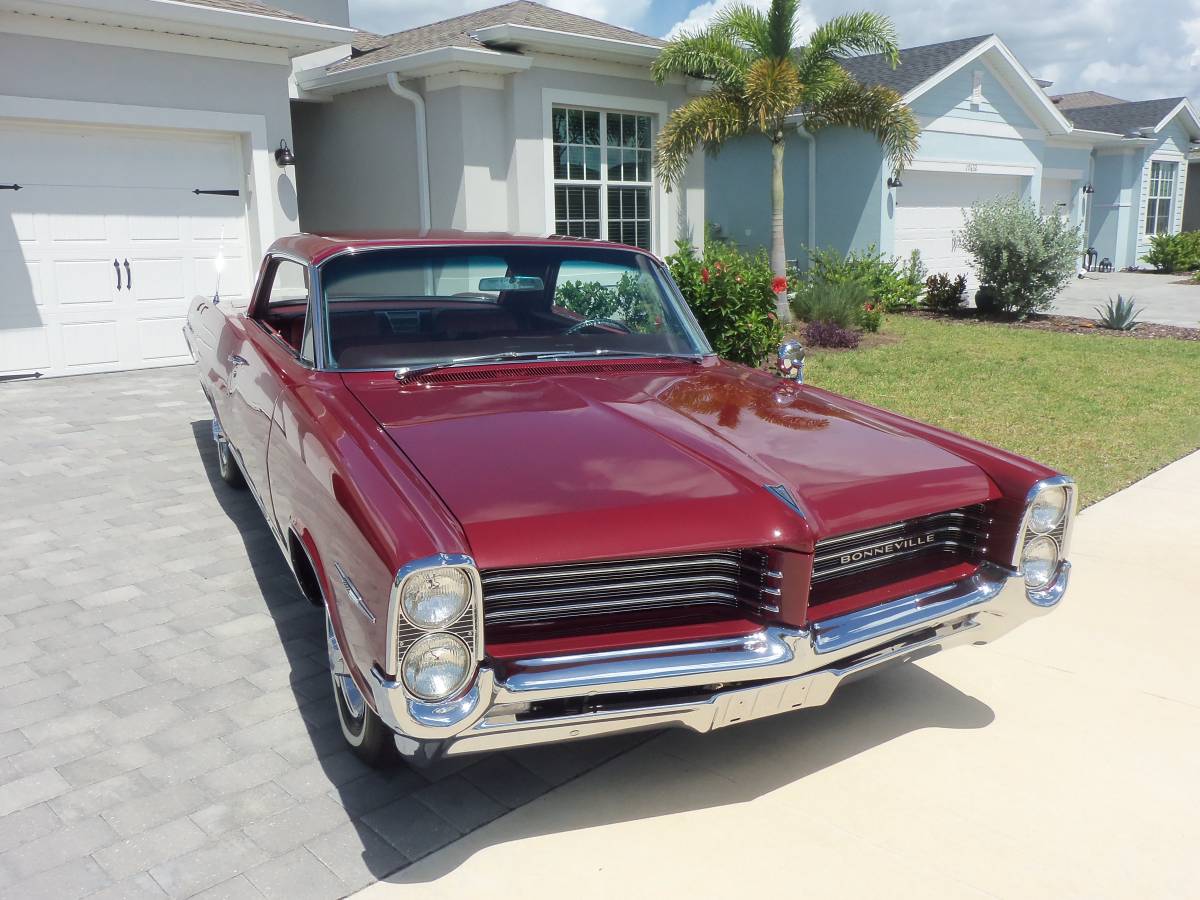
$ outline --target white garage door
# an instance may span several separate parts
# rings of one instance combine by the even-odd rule
[[[240,146],[235,136],[13,123],[0,123],[0,376],[37,372],[61,375],[177,364],[189,360],[180,330],[192,296],[213,294],[220,257],[224,262],[220,281],[221,297],[244,298],[249,290],[245,191]]]
[[[1008,195],[1021,195],[1025,180],[1023,176],[937,172],[912,170],[902,173],[903,186],[896,191],[897,204],[895,216],[895,255],[905,259],[913,249],[918,250],[929,273],[966,274],[973,290],[977,283],[966,254],[953,247],[953,233],[962,228],[966,211],[975,203]]]

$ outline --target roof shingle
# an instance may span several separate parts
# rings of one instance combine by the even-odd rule
[[[899,50],[900,64],[893,69],[888,58],[882,54],[854,57],[842,60],[843,67],[860,83],[866,86],[882,86],[891,88],[902,96],[993,35],[982,35]]]
[[[330,72],[346,71],[376,62],[401,58],[425,51],[450,47],[482,49],[486,46],[471,35],[481,28],[502,24],[520,25],[653,46],[664,46],[663,41],[637,32],[541,5],[530,0],[517,1],[485,9],[385,36],[362,33],[355,39],[353,56],[328,66]]]
[[[1093,91],[1082,91],[1052,96],[1050,100],[1062,111],[1131,102],[1113,96]]]
[[[329,24],[315,19],[294,13],[251,0],[182,0],[188,5],[205,7],[264,16],[292,21],[321,24]]]
[[[1063,113],[1076,128],[1125,135],[1134,133],[1143,128],[1154,128],[1183,101],[1183,97],[1175,97],[1133,102],[1124,102],[1072,109],[1062,109]]]

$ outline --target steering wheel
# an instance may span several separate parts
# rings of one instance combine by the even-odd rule
[[[624,333],[629,334],[633,333],[631,329],[623,322],[614,319],[602,317],[590,318],[576,323],[566,329],[563,333],[567,335],[572,335],[588,327],[596,325],[605,325],[614,326]]]

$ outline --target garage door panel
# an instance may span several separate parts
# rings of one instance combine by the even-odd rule
[[[120,360],[118,326],[114,320],[105,322],[66,323],[61,326],[61,331],[64,361],[68,367],[111,365],[117,364]]]
[[[57,302],[61,305],[96,303],[107,303],[112,302],[119,271],[113,265],[115,257],[104,258],[61,260],[54,261],[52,268]]]
[[[0,293],[0,372],[40,371],[50,375],[172,364],[189,359],[180,332],[189,299],[197,293],[212,293],[216,280],[215,259],[223,257],[222,294],[248,296],[251,281],[247,239],[246,196],[196,195],[193,190],[241,190],[244,172],[239,141],[231,135],[19,124],[0,120],[0,154],[6,177],[23,185],[21,192],[0,192],[0,275],[7,289]],[[18,355],[10,351],[17,346],[28,348]]]
[[[0,324],[0,374],[45,370],[51,367],[51,357],[47,329],[41,326],[8,328]]]
[[[224,271],[220,273],[220,293],[222,297],[248,297],[250,288],[245,257],[223,255],[224,263]],[[194,273],[195,295],[211,296],[218,288],[217,255],[208,257],[199,257],[195,259]]]
[[[187,292],[186,267],[182,258],[154,258],[136,257],[131,263],[131,270],[136,273],[136,278],[132,280],[131,292],[135,299],[142,303],[151,301],[174,300],[183,301],[189,296]]]
[[[144,319],[138,322],[138,340],[141,356],[146,359],[157,361],[185,361],[191,358],[181,332],[186,319],[184,315],[157,319]]]
[[[143,214],[130,216],[129,227],[129,235],[131,243],[163,241],[178,241],[181,237],[180,218],[175,216]]]

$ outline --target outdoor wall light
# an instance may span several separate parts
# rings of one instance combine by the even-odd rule
[[[1083,194],[1094,194],[1094,188],[1091,184],[1087,184],[1082,188]]]
[[[285,167],[295,165],[297,158],[287,143],[285,139],[280,141],[279,147],[274,152],[274,157],[277,163],[281,167]]]
[[[903,186],[900,178],[898,175],[893,177],[889,177],[887,181],[887,188],[899,188]]]

